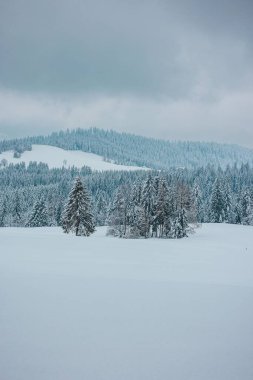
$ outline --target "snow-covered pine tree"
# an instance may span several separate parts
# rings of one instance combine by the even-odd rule
[[[60,226],[61,224],[61,218],[63,207],[63,203],[61,199],[57,202],[56,209],[56,211],[55,218],[57,226]]]
[[[13,206],[12,213],[13,223],[15,226],[19,226],[21,224],[22,220],[22,211],[20,195],[18,191],[16,191],[15,194]]]
[[[7,210],[6,199],[4,198],[2,199],[0,199],[0,227],[4,227],[5,225],[5,218],[7,214]]]
[[[192,202],[191,217],[188,219],[192,220],[190,221],[196,224],[198,223],[202,223],[204,219],[203,203],[202,194],[199,186],[196,182],[192,191]]]
[[[161,178],[159,184],[157,199],[156,204],[156,208],[155,210],[156,214],[153,221],[153,230],[155,225],[156,227],[157,225],[156,230],[157,232],[155,236],[164,237],[169,234],[168,233],[168,228],[169,224],[168,221],[171,217],[169,207],[169,191],[165,178]],[[166,229],[165,231],[165,227],[166,225]]]
[[[215,182],[214,183],[211,196],[210,207],[210,218],[211,222],[218,223],[220,223],[224,221],[225,217],[225,205],[224,194],[222,189],[221,182],[219,178],[216,178]]]
[[[128,222],[129,212],[129,195],[130,189],[126,186],[121,186],[117,191],[114,198],[112,205],[109,212],[109,228],[107,233],[113,235],[121,237],[125,237],[128,231],[128,227],[129,221]]]
[[[95,228],[93,220],[93,215],[91,211],[91,200],[87,190],[82,181],[80,177],[77,177],[71,190],[66,204],[62,216],[62,228],[65,233],[73,232],[77,236],[88,236],[94,232]]]
[[[141,184],[138,182],[133,184],[133,186],[130,197],[128,210],[128,214],[129,230],[127,236],[129,238],[139,238],[140,236],[140,221],[141,207],[140,203],[141,199]]]
[[[106,221],[107,215],[107,201],[105,192],[99,192],[97,196],[97,197],[95,205],[97,225],[102,226],[104,226]]]
[[[56,226],[57,224],[56,218],[57,206],[57,202],[54,201],[54,194],[50,192],[49,192],[47,196],[47,205],[48,223],[49,226]]]
[[[232,205],[232,218],[231,223],[236,224],[241,224],[242,222],[242,210],[241,206],[240,197],[234,195]]]
[[[43,199],[39,200],[35,203],[28,221],[26,224],[27,227],[41,227],[48,226],[48,214],[47,210],[46,205]]]
[[[146,211],[142,206],[140,209],[139,215],[139,219],[138,224],[139,224],[140,236],[146,238],[150,237],[149,236],[150,228],[150,223],[147,212]]]
[[[151,236],[153,237],[157,237],[158,235],[158,225],[159,227],[158,215],[159,213],[158,208],[159,192],[160,184],[162,180],[160,176],[156,176],[153,180],[154,195],[152,219],[152,227]]]
[[[224,218],[227,223],[231,223],[233,219],[232,211],[232,207],[231,190],[228,181],[226,180],[224,184],[223,190],[224,206]]]
[[[143,227],[145,226],[146,231],[145,232],[143,228],[144,236],[149,238],[150,232],[150,228],[152,224],[153,217],[154,211],[155,191],[153,179],[151,175],[152,174],[149,174],[147,179],[144,183],[142,191],[141,204],[141,205],[143,209],[141,219],[141,223]]]
[[[242,224],[249,225],[253,223],[253,206],[252,201],[250,195],[250,193],[248,189],[246,189],[242,192],[240,201],[241,215],[241,220]]]
[[[183,209],[178,212],[178,216],[176,218],[173,225],[173,233],[172,235],[173,237],[178,239],[179,238],[187,237],[188,236],[187,234],[188,224],[186,212],[184,209]]]

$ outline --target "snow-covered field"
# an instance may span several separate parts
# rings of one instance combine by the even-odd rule
[[[6,228],[0,230],[0,380],[181,380],[253,380],[253,227],[209,224],[198,229],[196,234],[182,240],[124,240],[106,237],[104,228],[100,228],[94,236],[87,238],[65,235],[57,228],[30,229]]]
[[[26,151],[22,154],[20,158],[13,158],[13,151],[3,152],[0,156],[0,160],[5,159],[10,163],[16,164],[24,161],[26,165],[33,161],[38,162],[42,162],[48,164],[49,168],[61,168],[62,166],[69,167],[76,166],[74,167],[80,168],[83,166],[87,166],[94,170],[102,171],[109,170],[147,170],[147,168],[140,167],[136,166],[132,166],[118,165],[111,162],[107,162],[103,160],[103,157],[95,154],[86,152],[69,150],[65,150],[57,147],[45,145],[38,145],[34,144],[36,145],[32,145],[32,151]]]

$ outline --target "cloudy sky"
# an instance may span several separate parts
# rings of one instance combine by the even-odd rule
[[[0,0],[0,137],[9,137],[45,133],[60,129],[95,126],[168,139],[207,140],[237,143],[253,147],[253,0],[247,0],[70,0]]]

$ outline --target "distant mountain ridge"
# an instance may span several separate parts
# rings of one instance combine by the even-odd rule
[[[79,129],[55,132],[47,136],[37,136],[8,140],[4,140],[0,141],[0,153],[6,151],[13,150],[17,156],[27,150],[31,150],[32,144],[47,145],[55,146],[67,150],[79,150],[96,154],[101,156],[108,160],[112,160],[116,163],[124,165],[132,165],[143,166],[155,169],[161,169],[165,170],[172,167],[198,168],[209,165],[225,167],[229,165],[248,163],[253,166],[253,150],[236,145],[204,142],[176,141],[168,141],[149,138],[127,133],[120,133],[110,130],[105,130],[96,128],[84,129]]]

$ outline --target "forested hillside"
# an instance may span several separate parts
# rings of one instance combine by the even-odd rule
[[[9,150],[13,150],[16,157],[18,157],[26,150],[32,150],[32,144],[41,144],[50,145],[69,150],[80,150],[97,154],[103,157],[107,160],[112,160],[119,164],[141,166],[156,169],[166,170],[170,168],[195,168],[211,164],[216,167],[220,166],[224,168],[228,165],[246,163],[253,164],[253,150],[234,145],[212,143],[196,142],[165,141],[142,137],[126,133],[119,133],[112,131],[107,131],[95,128],[89,129],[78,129],[69,131],[54,133],[48,136],[41,136],[29,137],[21,139],[5,140],[0,142],[0,153]]]

